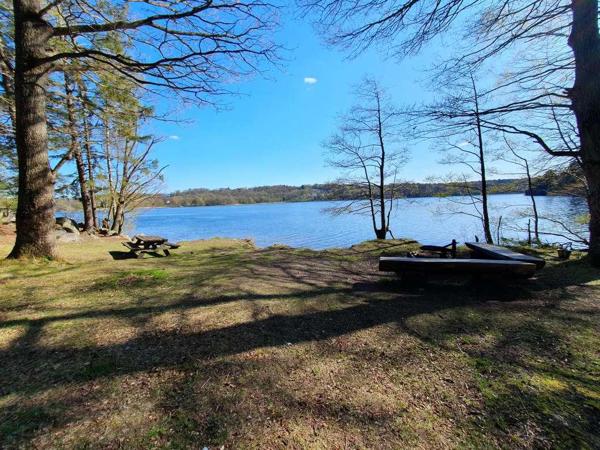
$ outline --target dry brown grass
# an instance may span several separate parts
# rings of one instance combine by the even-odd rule
[[[114,260],[109,252],[121,251],[119,241],[103,240],[61,246],[63,261],[1,262],[0,280],[0,447],[73,448],[396,448],[600,447],[597,433],[600,410],[599,273],[579,261],[550,265],[539,278],[523,285],[435,283],[425,287],[406,287],[375,270],[379,252],[412,249],[415,243],[363,244],[352,249],[323,252],[283,248],[257,249],[245,242],[221,240],[188,243],[172,257]]]

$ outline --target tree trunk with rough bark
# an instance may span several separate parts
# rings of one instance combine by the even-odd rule
[[[594,266],[600,266],[600,78],[600,38],[598,24],[598,0],[573,0],[571,4],[573,19],[569,44],[573,51],[575,62],[575,80],[573,88],[569,92],[580,136],[581,146],[580,150],[583,169],[588,185],[588,201],[590,216],[589,226],[590,237],[589,255]]]
[[[18,185],[19,189],[16,219],[17,235],[15,245],[9,257],[55,257],[54,216],[54,176],[49,164],[46,107],[46,91],[49,67],[45,64],[40,64],[40,60],[46,56],[46,48],[53,29],[41,17],[42,2],[38,0],[14,0],[15,46],[15,121],[19,176]]]

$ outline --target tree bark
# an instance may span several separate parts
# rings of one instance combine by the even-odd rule
[[[595,266],[600,267],[600,82],[598,76],[600,72],[600,38],[598,24],[598,0],[572,0],[571,5],[573,17],[571,33],[569,39],[569,44],[573,52],[575,61],[575,80],[573,88],[569,91],[580,137],[581,147],[580,151],[583,169],[588,183],[588,201],[590,216],[589,226],[590,236],[589,252],[591,263]]]
[[[40,0],[14,0],[15,46],[15,127],[19,174],[18,189],[18,203],[16,217],[17,235],[15,245],[9,257],[55,257],[54,216],[54,177],[49,164],[46,107],[46,90],[49,66],[39,61],[46,56],[46,48],[52,33],[52,27],[43,20],[40,14],[43,5]]]

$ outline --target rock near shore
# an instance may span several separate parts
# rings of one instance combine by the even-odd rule
[[[74,234],[79,235],[80,233],[78,225],[76,221],[67,217],[57,217],[56,220],[56,225],[58,230],[63,230],[69,233],[73,233]]]

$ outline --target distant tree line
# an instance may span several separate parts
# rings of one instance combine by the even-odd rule
[[[538,177],[534,178],[532,188],[534,195],[568,195],[586,197],[587,193],[584,176],[579,164],[575,163],[571,163],[565,168],[561,170],[550,169]]]
[[[364,198],[366,194],[364,187],[356,184],[325,183],[296,186],[279,185],[232,189],[228,188],[214,189],[199,188],[175,191],[167,194],[157,194],[150,196],[137,204],[138,206],[151,207],[206,206],[263,203],[354,200]],[[532,179],[532,187],[535,195],[568,195],[585,197],[585,186],[581,178],[581,169],[575,164],[562,169],[550,169],[543,174]],[[479,182],[470,182],[467,186],[462,182],[437,182],[433,183],[399,183],[386,186],[386,195],[393,190],[396,198],[438,197],[468,195],[468,191],[479,187]],[[489,194],[528,193],[528,183],[526,178],[488,180]],[[81,208],[80,199],[70,191],[63,191],[57,200],[57,210],[72,210]],[[0,198],[7,205],[15,205],[6,191]],[[100,201],[100,210],[106,207],[105,201]]]
[[[146,201],[143,206],[203,206],[284,202],[352,200],[366,198],[367,194],[365,187],[357,184],[346,184],[329,183],[297,186],[280,185],[230,189],[205,189],[201,188],[178,191],[168,194],[160,194]],[[585,195],[585,189],[578,176],[578,171],[570,168],[566,170],[550,170],[533,180],[533,185],[537,195]],[[386,193],[394,191],[396,197],[413,198],[467,195],[467,190],[463,182],[445,183],[407,183],[387,184]],[[524,177],[517,179],[506,179],[488,180],[489,194],[522,193],[527,192],[527,181]],[[471,189],[478,187],[478,182],[473,182],[468,184]]]

